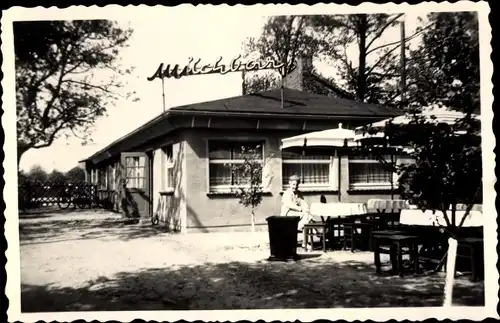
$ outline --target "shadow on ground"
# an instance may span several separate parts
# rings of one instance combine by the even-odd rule
[[[65,241],[104,238],[126,240],[156,236],[160,233],[167,233],[166,229],[163,225],[153,226],[150,224],[129,224],[126,220],[114,218],[92,219],[79,219],[76,217],[73,219],[43,219],[43,221],[29,220],[21,221],[19,225],[19,230],[21,245],[58,242]]]
[[[79,208],[71,206],[65,209],[56,206],[50,205],[52,206],[45,206],[23,210],[19,210],[19,218],[22,219],[40,218],[51,217],[58,214],[74,214],[76,215],[91,212],[98,214],[101,213],[108,213],[111,212],[103,208],[87,208],[89,207]]]
[[[372,264],[354,261],[337,262],[320,258],[305,259],[294,263],[282,263],[262,261],[255,263],[231,262],[225,263],[150,269],[136,272],[121,272],[112,277],[101,277],[80,288],[64,288],[49,286],[21,285],[21,303],[23,312],[65,311],[172,310],[247,309],[298,308],[442,306],[444,277],[441,273],[430,276],[409,276],[402,278],[395,276],[376,276]],[[475,305],[484,306],[483,284],[473,284],[464,279],[456,282],[454,292],[454,303],[458,305]]]

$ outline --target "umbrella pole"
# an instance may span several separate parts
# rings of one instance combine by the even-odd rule
[[[393,181],[393,173],[394,173],[392,169],[391,170],[390,182],[391,184],[391,200],[394,200],[394,196]],[[394,154],[395,153],[391,152],[391,168],[393,167],[394,161]]]
[[[303,164],[305,153],[305,142],[304,144],[304,148],[303,146],[301,155],[300,172],[300,179],[301,183],[304,183],[304,164]]]
[[[341,201],[341,165],[340,156],[337,149],[334,150],[334,155],[338,160],[338,198],[339,204]]]

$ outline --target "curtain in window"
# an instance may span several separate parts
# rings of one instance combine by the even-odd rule
[[[256,152],[257,156],[254,156],[261,161],[263,157],[263,144],[259,142],[242,142],[238,141],[234,142],[228,141],[209,141],[209,182],[210,190],[222,190],[229,189],[233,186],[240,185],[246,181],[240,171],[232,171],[229,166],[243,163],[245,158],[250,158],[252,157],[247,149],[259,147]]]
[[[331,161],[331,157],[326,155],[310,155],[302,156],[301,154],[290,152],[282,152],[282,180],[284,186],[288,185],[289,178],[293,175],[300,176],[302,185],[319,185],[321,186],[330,184]]]
[[[349,160],[349,184],[385,184],[391,182],[392,173],[386,165],[378,157],[367,155],[362,156],[351,156]],[[389,163],[391,160],[391,155],[385,155],[380,157]]]

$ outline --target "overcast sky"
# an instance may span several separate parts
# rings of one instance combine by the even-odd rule
[[[227,61],[242,53],[242,45],[248,37],[258,37],[266,20],[263,10],[257,11],[243,10],[233,7],[207,7],[206,11],[192,7],[181,14],[173,8],[151,8],[148,14],[133,13],[132,18],[119,20],[120,25],[129,25],[134,31],[127,48],[120,53],[121,64],[135,67],[134,74],[125,78],[127,91],[136,91],[141,101],[136,102],[120,100],[113,106],[108,106],[108,116],[100,118],[95,125],[92,136],[94,143],[83,147],[79,140],[62,138],[58,140],[50,147],[41,149],[33,149],[24,154],[20,167],[27,171],[35,164],[39,164],[48,171],[55,169],[66,171],[77,165],[78,161],[87,157],[116,139],[125,135],[162,112],[161,81],[157,80],[150,82],[145,79],[154,73],[160,63],[186,63],[189,57],[200,57],[205,62],[213,62],[220,55]],[[180,79],[167,79],[165,83],[166,103],[168,107],[241,95],[241,73],[229,73],[225,75],[211,75],[187,77]],[[406,28],[408,36],[416,29],[418,16],[425,16],[425,12],[413,11],[406,14]],[[334,76],[336,67],[314,62],[316,69],[327,76]],[[400,36],[399,28],[387,31],[382,42],[390,42],[398,40]],[[354,63],[357,55],[353,51],[351,55]],[[294,14],[302,14],[298,10]]]

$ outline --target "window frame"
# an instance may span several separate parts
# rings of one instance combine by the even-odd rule
[[[291,164],[299,165],[310,164],[328,164],[328,183],[303,183],[301,178],[300,190],[304,191],[325,190],[334,191],[338,189],[335,182],[334,178],[335,166],[335,159],[339,158],[331,155],[318,155],[321,156],[327,156],[329,159],[293,159],[283,158],[283,151],[281,157],[281,162],[282,184],[281,182],[282,190],[284,191],[289,188],[288,178],[285,178],[283,170],[285,164]]]
[[[109,187],[112,191],[116,190],[117,167],[116,163],[112,163],[108,169],[110,169],[110,183]]]
[[[351,182],[351,164],[383,164],[374,156],[368,156],[372,158],[362,159],[355,159],[356,155],[348,155],[348,172],[347,176],[349,184],[348,186],[350,190],[389,190],[398,188],[397,177],[397,173],[388,171],[390,178],[392,175],[392,184],[390,179],[386,182]],[[397,162],[398,156],[396,155],[391,156],[391,154],[384,154],[384,159],[387,160],[392,158],[395,163]]]
[[[123,155],[124,166],[123,164],[124,170],[124,174],[125,186],[127,189],[131,189],[146,190],[148,184],[146,183],[147,177],[147,160],[146,156],[140,155]],[[140,169],[141,167],[143,170],[143,176],[128,176],[128,169]],[[127,161],[128,158],[138,158],[139,162],[137,166],[136,165],[132,166],[128,166]],[[142,186],[138,185],[129,186],[130,180],[133,180],[137,184],[139,183],[138,179],[142,179]],[[140,166],[140,161],[141,157],[144,161],[144,165]]]
[[[161,192],[173,192],[175,185],[174,170],[175,168],[174,147],[173,143],[169,143],[161,147],[161,156],[162,160],[161,164],[162,170],[161,174],[162,178],[161,185]],[[169,152],[171,155],[169,158]]]
[[[239,164],[243,164],[245,159],[210,159],[210,147],[211,143],[218,142],[224,142],[231,143],[237,145],[254,144],[259,145],[262,150],[262,159],[258,161],[263,164],[265,159],[265,139],[255,138],[210,138],[206,139],[207,165],[207,194],[228,193],[233,193],[236,189],[241,188],[248,187],[248,185],[239,185],[235,184],[223,185],[211,185],[210,165]],[[261,182],[261,187],[264,188],[265,171],[263,171]],[[233,156],[235,147],[231,147],[231,156]],[[231,175],[231,181],[233,181],[233,175]]]
[[[90,183],[97,186],[98,182],[98,174],[97,169],[93,168],[91,170],[91,179]]]

